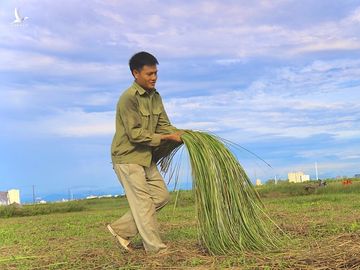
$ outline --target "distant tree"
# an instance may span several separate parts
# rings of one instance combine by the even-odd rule
[[[269,184],[270,185],[275,184],[275,179],[268,179],[265,183],[265,184]]]
[[[278,184],[288,183],[290,181],[287,179],[283,180],[280,179],[278,180],[277,181]]]

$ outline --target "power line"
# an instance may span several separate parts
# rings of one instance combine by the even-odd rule
[[[32,185],[33,199],[33,204],[35,204],[35,185]]]

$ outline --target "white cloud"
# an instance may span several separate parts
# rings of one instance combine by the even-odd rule
[[[34,125],[37,129],[40,128],[41,132],[46,134],[51,134],[63,137],[78,137],[101,136],[107,135],[114,134],[115,128],[115,117],[114,112],[86,112],[80,109],[70,109],[72,110],[60,111],[54,115],[46,117],[47,118],[37,120]]]
[[[67,60],[51,55],[32,52],[26,52],[4,49],[0,49],[0,70],[9,72],[27,72],[36,73],[43,76],[47,75],[64,76],[69,76],[86,77],[90,80],[117,81],[120,79],[129,77],[129,73],[127,65],[98,62]]]
[[[24,117],[15,121],[11,119],[2,119],[2,133],[11,134],[12,138],[24,136],[24,131],[25,129],[27,138],[36,138],[51,137],[55,136],[60,137],[86,137],[109,136],[114,134],[115,130],[115,111],[91,112],[87,112],[80,108],[70,108],[68,109],[60,110],[44,115],[28,117]]]
[[[154,15],[150,15],[147,19],[146,17],[146,21],[145,24],[149,27],[157,28],[162,26],[164,22],[161,16],[160,16],[156,14],[152,14]]]
[[[12,115],[19,113],[36,114],[40,111],[43,113],[45,109],[50,113],[56,108],[61,108],[63,109],[75,106],[109,106],[114,107],[118,98],[118,94],[114,93],[94,87],[93,86],[67,83],[36,83],[25,85],[21,84],[8,86],[3,86],[0,92],[0,110],[9,114]]]
[[[157,2],[152,2],[152,8],[158,10],[158,14],[150,14],[148,3],[138,10],[138,14],[128,14],[126,20],[128,24],[133,26],[134,31],[128,31],[124,28],[124,34],[118,36],[119,41],[125,37],[131,45],[140,49],[145,48],[167,55],[186,56],[215,55],[222,58],[232,56],[238,59],[259,56],[271,55],[277,57],[291,57],[295,54],[333,50],[359,50],[359,42],[356,38],[358,32],[357,22],[352,19],[357,13],[351,14],[347,17],[330,21],[322,21],[321,18],[310,26],[306,25],[302,27],[292,28],[282,21],[268,22],[262,18],[268,18],[271,13],[282,8],[286,2],[280,1],[269,4],[258,2],[250,4],[244,3],[226,3],[213,1],[211,2],[201,2],[161,5]],[[145,14],[151,30],[142,28],[137,23],[136,17]],[[121,13],[121,10],[115,10],[113,14]]]
[[[123,16],[117,13],[112,10],[109,10],[107,6],[106,8],[102,8],[96,9],[96,13],[108,19],[111,19],[114,23],[119,24],[124,24],[125,22],[125,20]]]
[[[316,160],[316,158],[320,157],[324,158],[340,160],[352,160],[359,159],[360,161],[360,156],[358,152],[353,146],[347,145],[342,145],[341,148],[340,148],[335,145],[329,146],[325,148],[318,149],[315,144],[314,147],[316,149],[308,150],[302,150],[298,151],[297,156],[299,157],[303,157],[303,158]]]
[[[357,8],[346,18],[344,20],[345,23],[351,23],[355,22],[356,23],[360,23],[360,7]]]
[[[218,64],[227,66],[228,65],[243,63],[245,63],[245,60],[240,58],[227,58],[223,59],[219,59],[215,61]]]
[[[293,52],[294,53],[318,52],[324,51],[337,50],[356,50],[360,49],[360,41],[358,40],[339,40],[331,41],[321,40],[323,41],[313,43],[299,48],[294,49]]]
[[[165,4],[159,1],[144,1],[141,6],[132,1],[109,1],[105,3],[98,1],[91,1],[87,4],[80,1],[66,2],[62,5],[45,2],[41,6],[47,10],[47,16],[39,12],[29,0],[28,7],[35,18],[28,27],[21,29],[11,29],[9,25],[0,29],[1,44],[9,46],[16,44],[24,49],[48,50],[54,52],[70,53],[76,51],[80,53],[84,51],[96,52],[100,45],[108,45],[115,50],[121,48],[125,49],[129,54],[135,49],[147,49],[166,56],[216,56],[222,59],[241,59],[257,56],[289,57],[304,53],[334,50],[358,50],[360,45],[357,37],[359,33],[358,22],[359,7],[342,18],[323,21],[321,17],[310,26],[306,24],[295,28],[290,26],[286,20],[282,20],[278,10],[282,10],[289,3],[285,1],[276,1],[268,2],[260,1],[249,3],[245,1],[225,2],[221,1],[171,2]],[[231,61],[219,60],[221,64]],[[75,10],[82,10],[81,14]],[[278,14],[278,21],[274,14]],[[66,22],[63,17],[68,17]]]
[[[349,128],[355,130],[340,130],[335,134],[336,138],[343,139],[349,139],[356,138],[360,138],[360,127],[354,127],[350,126]],[[358,119],[355,120],[358,121]],[[357,129],[354,129],[355,128]]]
[[[306,66],[289,68],[281,68],[272,72],[251,84],[247,89],[234,91],[220,90],[211,95],[185,98],[173,98],[167,101],[166,106],[174,123],[185,127],[190,126],[196,128],[196,122],[201,128],[205,122],[207,127],[215,131],[239,134],[242,140],[252,140],[259,136],[277,137],[308,138],[316,135],[327,134],[337,139],[347,139],[359,137],[360,124],[358,120],[360,116],[360,106],[356,101],[360,96],[360,85],[356,85],[360,64],[357,60],[351,60],[322,62],[316,61]]]
[[[31,26],[33,25],[15,26],[10,24],[0,26],[0,46],[7,47],[13,47],[22,48],[22,50],[46,50],[54,52],[69,52],[80,49],[80,44],[75,42],[75,40],[65,36],[60,36],[59,34],[51,32],[51,30],[43,27]]]
[[[29,98],[30,94],[29,91],[23,90],[14,89],[13,91],[1,91],[0,94],[0,102],[2,109],[6,108],[7,107],[11,107],[20,108],[24,106],[29,102]]]

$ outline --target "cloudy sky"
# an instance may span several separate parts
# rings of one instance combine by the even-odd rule
[[[77,0],[1,0],[0,7],[0,191],[18,187],[26,194],[31,194],[31,186],[35,184],[37,195],[43,198],[52,193],[71,192],[108,192],[119,193],[121,189],[112,170],[110,155],[110,146],[114,130],[114,110],[119,96],[133,81],[127,65],[129,57],[139,51],[146,50],[156,55],[160,63],[157,89],[161,93],[172,122],[176,127],[210,131],[235,142],[257,154],[271,164],[272,169],[245,151],[237,154],[252,180],[258,177],[264,181],[275,176],[284,179],[289,171],[301,170],[315,178],[314,163],[318,163],[319,177],[352,176],[360,170],[360,0],[338,0],[211,1],[147,0],[142,1],[100,0],[81,1]],[[19,8],[21,14],[30,18],[22,25],[13,25],[15,7]]]

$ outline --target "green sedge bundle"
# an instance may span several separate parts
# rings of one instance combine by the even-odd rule
[[[236,158],[226,146],[224,141],[218,137],[204,132],[187,131],[181,136],[189,156],[193,181],[193,189],[195,193],[196,213],[200,243],[212,254],[217,255],[242,252],[250,250],[262,250],[276,247],[277,238],[274,233],[272,220],[266,215],[261,200],[244,170]],[[176,147],[158,162],[164,172],[168,171],[174,156],[180,147]]]

